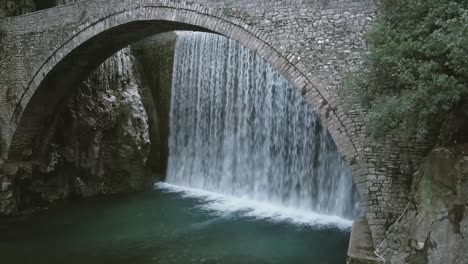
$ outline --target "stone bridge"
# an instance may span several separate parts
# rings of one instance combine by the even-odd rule
[[[398,216],[406,205],[412,173],[422,154],[428,148],[424,144],[406,143],[391,137],[384,143],[371,142],[366,136],[365,127],[359,121],[359,109],[345,112],[341,104],[339,89],[343,77],[360,63],[361,55],[366,49],[365,35],[374,18],[375,8],[372,0],[200,0],[188,2],[161,0],[88,0],[1,20],[0,27],[0,145],[3,160],[15,161],[39,133],[41,126],[79,83],[104,60],[123,47],[152,35],[173,30],[194,30],[214,32],[232,38],[260,55],[287,78],[300,92],[328,128],[342,155],[351,168],[375,242],[382,241],[386,229]]]

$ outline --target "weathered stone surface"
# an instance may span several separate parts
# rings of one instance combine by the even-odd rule
[[[51,203],[71,197],[85,197],[103,194],[138,191],[152,186],[152,175],[146,165],[150,145],[146,111],[142,105],[137,82],[133,70],[133,59],[129,53],[129,49],[124,49],[109,59],[94,72],[62,108],[57,110],[52,122],[42,132],[38,141],[25,151],[21,161],[7,166],[16,167],[11,173],[14,200],[17,209],[22,211],[45,206]],[[2,210],[4,214],[15,213],[15,210]],[[6,196],[9,192],[2,192]]]
[[[95,71],[80,89],[69,104],[66,113],[62,114],[57,128],[58,144],[65,144],[64,156],[70,167],[80,175],[81,181],[85,183],[85,178],[88,174],[93,180],[98,179],[100,188],[82,196],[93,195],[99,193],[111,193],[141,190],[152,185],[152,177],[145,168],[150,145],[147,115],[142,103],[138,83],[133,68],[133,58],[130,54],[129,49],[124,49],[109,59]],[[70,172],[67,167],[65,174]],[[48,157],[54,157],[49,153]]]
[[[0,210],[1,214],[5,214],[8,215],[17,212],[17,205],[15,200],[13,186],[12,181],[12,177],[5,172],[5,171],[11,169],[9,168],[4,168],[7,166],[0,161]]]
[[[23,149],[40,130],[40,124],[50,119],[57,104],[69,95],[73,89],[88,75],[88,71],[116,51],[131,43],[156,33],[178,30],[208,30],[230,37],[258,53],[287,78],[301,93],[328,128],[341,153],[350,166],[361,197],[363,206],[375,241],[379,242],[384,238],[385,232],[401,212],[407,203],[411,176],[421,158],[432,145],[425,143],[392,137],[381,143],[373,142],[366,137],[366,129],[359,119],[360,108],[345,112],[340,104],[339,88],[343,77],[359,65],[361,55],[367,48],[364,36],[375,17],[375,6],[372,0],[349,1],[345,0],[262,0],[258,1],[244,0],[193,0],[198,4],[165,0],[94,0],[81,2],[23,16],[2,20],[0,27],[5,35],[1,48],[3,55],[0,61],[0,128],[3,141],[2,154],[4,159],[13,157],[16,150]],[[47,84],[56,84],[51,89]]]
[[[36,5],[34,0],[0,0],[0,19],[5,17],[21,15],[27,13],[31,12],[36,10]]]
[[[140,79],[135,74],[135,68],[128,49],[124,49],[102,64],[72,96],[65,107],[59,106],[51,121],[41,128],[40,141],[33,144],[22,150],[20,162],[0,164],[0,181],[2,188],[0,192],[0,213],[8,215],[44,207],[51,203],[73,196],[86,197],[101,194],[141,190],[152,186],[153,176],[147,165],[149,140],[147,123],[154,124],[153,133],[159,134],[159,123],[147,121],[146,112],[143,108],[142,101],[154,105],[152,96],[147,100],[142,100],[139,93],[147,91],[139,85]],[[10,9],[0,8],[7,11],[9,16],[35,11],[32,0],[29,9],[22,8],[28,3],[9,4]],[[51,1],[35,1],[37,9],[76,2],[75,0],[56,0]],[[149,50],[157,47],[148,43],[145,47]],[[153,68],[140,64],[140,69]],[[158,135],[158,142],[163,140],[164,136]],[[158,158],[163,158],[168,153],[161,153]],[[139,51],[146,52],[142,45]],[[167,59],[171,60],[171,55]]]
[[[160,34],[135,44],[131,46],[131,50],[136,59],[135,63],[141,84],[142,101],[148,115],[151,146],[148,164],[151,168],[152,172],[160,179],[165,178],[167,167],[167,162],[169,154],[169,124],[172,78],[176,36],[175,31],[170,33]]]
[[[374,254],[375,248],[374,243],[370,229],[366,218],[358,218],[353,224],[351,236],[347,256],[347,264],[378,264],[384,262],[378,257]]]
[[[407,263],[415,264],[436,263],[459,264],[468,263],[468,216],[467,212],[468,208],[468,144],[449,147],[442,147],[434,149],[425,160],[420,169],[415,175],[412,190],[411,199],[404,212],[395,224],[391,226],[387,233],[387,239],[380,245],[379,250],[388,263],[402,264]]]

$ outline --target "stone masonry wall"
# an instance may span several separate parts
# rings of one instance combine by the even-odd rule
[[[288,78],[303,95],[312,108],[317,111],[329,129],[345,159],[351,167],[374,239],[376,243],[382,241],[386,230],[402,211],[408,200],[407,196],[411,175],[423,155],[430,147],[428,143],[405,140],[393,137],[379,143],[370,141],[366,136],[365,128],[360,119],[360,109],[345,111],[339,93],[343,78],[359,66],[362,54],[367,50],[365,35],[375,18],[375,2],[370,0],[226,0],[222,1],[208,0],[191,0],[201,5],[185,5],[176,1],[161,1],[150,2],[156,4],[172,6],[157,14],[170,20],[180,19],[189,24],[199,25],[238,40],[255,50]],[[142,16],[136,11],[121,11],[122,6],[144,5],[147,1],[136,2],[128,0],[109,1],[105,0],[93,0],[71,5],[52,13],[45,12],[1,23],[7,30],[9,45],[15,42],[15,47],[24,49],[27,59],[35,54],[29,45],[37,43],[36,49],[44,52],[33,59],[38,60],[49,57],[49,47],[69,47],[61,40],[70,38],[70,33],[83,29],[96,19],[113,12],[126,15],[121,19],[137,19]],[[22,80],[21,76],[30,76],[36,67],[35,62],[14,56],[3,61],[5,72],[11,76],[18,75],[17,79],[23,81],[22,87],[27,86],[27,80]],[[26,33],[21,30],[37,23],[49,23],[47,30],[38,28],[35,33],[34,29]],[[13,65],[18,68],[21,63],[26,66],[17,72],[6,68],[6,64]],[[13,86],[18,81],[5,77],[4,85]],[[96,30],[116,21],[94,25]],[[69,21],[61,23],[60,19],[66,19],[69,13]],[[7,45],[8,52],[17,52]],[[4,113],[10,112],[7,103]],[[0,101],[6,96],[1,92]],[[52,22],[50,16],[57,16]],[[190,13],[193,8],[196,12]]]
[[[65,105],[56,110],[51,122],[44,126],[36,142],[23,150],[22,162],[0,164],[0,216],[29,212],[72,197],[85,197],[105,194],[138,191],[151,188],[153,181],[153,175],[147,167],[148,152],[150,146],[148,130],[147,114],[141,102],[139,80],[129,48],[125,48],[108,59],[93,72],[70,97]],[[37,9],[76,2],[76,0],[33,0],[29,1],[15,1],[0,5],[0,9],[7,17],[31,12]],[[153,47],[148,45],[148,49]]]
[[[3,17],[15,16],[35,11],[36,7],[34,1],[32,0],[0,0],[0,19],[5,18]]]
[[[376,17],[376,6],[374,1],[326,0],[251,1],[245,0],[226,0],[222,1],[206,0],[190,0],[201,4],[223,9],[226,14],[239,18],[269,34],[276,41],[275,45],[285,48],[295,54],[306,66],[315,85],[320,86],[329,94],[339,111],[346,111],[341,105],[345,98],[340,98],[343,78],[354,71],[361,64],[361,56],[367,49],[366,34]],[[348,118],[346,125],[358,148],[362,165],[359,171],[354,171],[355,182],[359,186],[362,202],[366,210],[370,225],[377,243],[382,240],[385,231],[400,214],[408,199],[407,195],[411,181],[411,176],[424,154],[430,149],[431,145],[427,141],[411,142],[404,138],[390,137],[383,142],[372,142],[366,136],[365,128],[361,121],[359,110],[345,112]]]

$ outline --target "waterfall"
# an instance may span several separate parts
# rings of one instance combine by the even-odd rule
[[[178,32],[173,77],[170,122],[169,154],[167,182],[171,184],[210,191],[291,208],[352,219],[359,214],[358,196],[349,170],[339,154],[337,148],[328,132],[301,96],[288,81],[260,57],[235,41],[222,36],[206,33]]]

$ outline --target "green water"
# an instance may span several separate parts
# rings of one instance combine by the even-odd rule
[[[180,194],[155,191],[147,193],[81,201],[69,204],[36,215],[4,219],[0,219],[0,259],[3,264],[78,263],[96,264],[111,263],[119,264],[160,263],[188,264],[193,263],[260,264],[264,263],[301,264],[344,264],[350,232],[332,228],[316,228],[296,225],[286,222],[275,222],[240,216],[235,213],[215,216],[197,207],[205,202],[195,198],[183,198]]]

